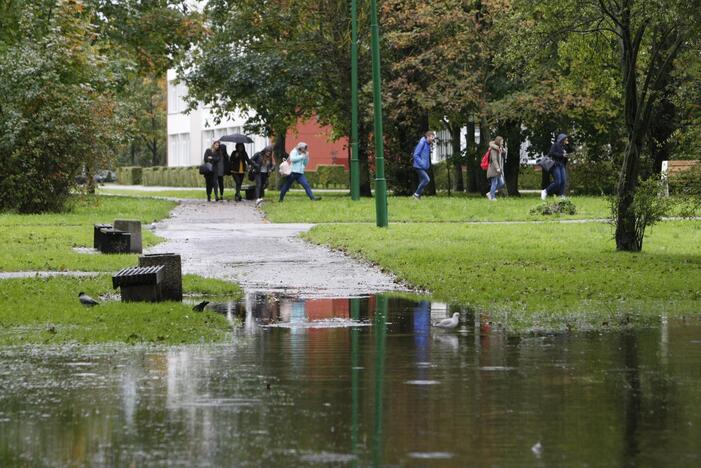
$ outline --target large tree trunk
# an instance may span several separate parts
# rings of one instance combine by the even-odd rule
[[[632,136],[624,156],[624,160],[619,179],[618,194],[616,216],[616,230],[615,235],[617,250],[639,252],[642,248],[642,235],[639,236],[636,228],[637,220],[633,205],[639,171],[641,144]]]
[[[514,123],[504,128],[505,136],[508,148],[508,152],[504,170],[505,179],[507,191],[510,196],[520,196],[518,188],[518,181],[520,166],[520,150],[522,142],[520,123]]]
[[[479,166],[479,156],[474,139],[475,131],[475,123],[470,121],[467,125],[467,134],[466,143],[467,163],[468,191],[472,193],[476,193],[480,191],[480,178],[482,175],[481,169]]]

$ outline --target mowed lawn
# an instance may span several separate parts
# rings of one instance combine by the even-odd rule
[[[64,270],[83,271],[112,271],[137,264],[137,254],[95,255],[76,252],[75,247],[93,247],[93,225],[97,223],[112,223],[116,219],[138,219],[145,225],[166,217],[175,205],[174,202],[146,198],[142,199],[122,197],[92,197],[77,197],[71,210],[65,213],[29,215],[0,213],[0,271],[22,271],[45,270],[58,271]],[[160,240],[142,225],[142,234],[144,247],[156,244]]]

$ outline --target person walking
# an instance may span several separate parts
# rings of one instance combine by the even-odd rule
[[[428,174],[430,167],[431,161],[430,157],[431,153],[431,145],[435,138],[435,132],[431,131],[427,131],[416,146],[413,153],[413,167],[417,173],[419,178],[419,183],[413,197],[419,201],[425,188],[430,183],[430,178]]]
[[[236,202],[240,202],[242,199],[240,192],[247,168],[251,161],[246,151],[243,143],[237,143],[234,150],[230,156],[230,162],[231,172],[235,186],[235,194],[234,198]]]
[[[492,201],[496,201],[496,191],[500,189],[505,185],[503,169],[504,170],[505,150],[503,137],[497,136],[494,140],[489,142],[490,153],[489,160],[489,165],[487,171],[487,177],[490,181],[490,190],[486,195],[487,198]]]
[[[279,202],[283,201],[286,194],[294,182],[298,182],[304,189],[307,195],[312,201],[316,201],[320,199],[320,197],[315,197],[309,184],[304,175],[305,167],[307,166],[309,159],[308,145],[303,142],[299,142],[290,154],[289,159],[291,163],[291,168],[292,172],[286,178],[280,191]]]
[[[219,202],[219,191],[218,184],[219,180],[218,175],[218,167],[221,162],[223,170],[223,163],[221,159],[220,142],[215,140],[210,147],[206,150],[204,156],[204,163],[208,163],[212,165],[212,170],[204,175],[205,176],[207,200],[211,201],[212,192],[214,192],[215,200]]]
[[[567,182],[567,171],[566,173],[567,153],[565,147],[569,142],[568,134],[563,133],[558,135],[556,140],[551,147],[548,156],[552,159],[554,163],[549,172],[553,176],[553,181],[545,189],[541,191],[541,199],[545,201],[548,195],[559,195],[564,198],[564,193]]]
[[[255,188],[256,206],[260,206],[263,201],[263,195],[265,187],[267,186],[268,178],[274,167],[275,163],[273,156],[273,145],[268,145],[262,150],[254,154],[252,158],[249,159],[254,172]]]
[[[229,161],[227,151],[225,145],[220,143],[218,148],[219,156],[219,160],[214,167],[214,172],[217,179],[217,187],[219,192],[218,201],[224,201],[224,176],[227,172],[229,167]]]

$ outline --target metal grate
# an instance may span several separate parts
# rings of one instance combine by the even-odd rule
[[[141,267],[133,267],[122,269],[112,277],[113,287],[141,285],[158,284],[162,282],[164,275],[164,265],[155,265],[157,266]]]

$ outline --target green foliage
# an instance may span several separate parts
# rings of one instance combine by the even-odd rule
[[[119,167],[116,172],[117,176],[117,182],[121,184],[128,185],[138,185],[142,184],[142,168],[137,166],[133,167]]]
[[[347,188],[349,185],[349,176],[345,169],[345,167],[341,165],[318,165],[316,169],[316,174],[318,178],[316,185],[323,188]]]
[[[564,200],[559,200],[555,202],[546,202],[532,208],[529,212],[530,214],[551,215],[559,215],[563,214],[568,215],[576,215],[576,206],[570,199],[566,199]]]
[[[655,178],[646,180],[639,180],[637,188],[634,195],[631,207],[635,217],[635,224],[634,228],[636,252],[642,250],[643,242],[645,234],[647,228],[652,226],[661,221],[663,217],[668,215],[672,208],[672,203],[669,198],[663,196],[664,189],[661,180]],[[611,201],[611,212],[612,222],[616,221],[618,213],[618,207],[620,202],[617,197],[613,197]]]
[[[670,194],[691,197],[701,197],[701,160],[699,163],[687,170],[678,172],[669,177],[669,186]]]
[[[84,164],[92,168],[106,155],[118,132],[113,110],[114,102],[109,92],[110,79],[104,57],[91,40],[94,31],[79,3],[59,2],[53,15],[48,22],[46,33],[40,36],[32,29],[38,25],[31,7],[23,13],[24,29],[19,29],[19,40],[0,52],[0,95],[4,96],[0,109],[0,126],[2,133],[0,145],[0,210],[14,210],[23,213],[61,210],[75,184],[74,179]]]

